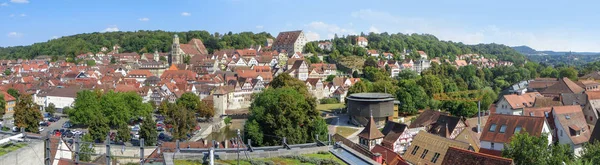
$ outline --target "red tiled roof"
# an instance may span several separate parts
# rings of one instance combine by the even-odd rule
[[[391,165],[408,165],[408,164],[399,154],[394,152],[394,151],[380,145],[374,145],[376,146],[372,149],[371,150],[372,153],[377,153],[381,154],[383,159],[386,164]]]
[[[535,101],[535,98],[539,96],[542,96],[537,92],[533,92],[529,93],[526,93],[522,95],[510,94],[512,95],[505,95],[503,96],[505,100],[509,103],[512,109],[518,109],[528,107],[532,107]]]
[[[502,143],[506,143],[510,142],[511,138],[515,132],[515,127],[520,126],[522,131],[527,131],[530,135],[535,136],[541,136],[542,130],[545,123],[545,117],[523,116],[510,115],[498,114],[491,114],[488,118],[487,124],[483,127],[482,134],[480,138],[481,141],[497,142]],[[502,126],[506,126],[504,133],[500,132]],[[495,124],[495,130],[490,131],[491,126]]]
[[[2,91],[3,96],[5,101],[8,101],[6,102],[11,101],[16,101],[16,98],[9,94],[5,91]]]
[[[445,157],[441,165],[513,165],[513,160],[511,159],[501,157],[482,153],[478,153],[471,151],[453,147],[449,147]]]

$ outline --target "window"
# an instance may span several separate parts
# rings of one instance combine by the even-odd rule
[[[491,149],[494,149],[494,144],[495,143],[491,142]]]
[[[496,124],[491,124],[489,131],[492,132],[494,132],[496,128]]]
[[[562,138],[563,134],[563,130],[560,130],[560,135]]]
[[[544,112],[546,119],[548,117],[549,113],[548,112]]]
[[[439,158],[440,154],[436,152],[434,155],[434,156],[431,161],[432,163],[436,163],[437,159]]]
[[[530,112],[530,114],[529,112],[530,116],[534,116],[534,112]]]
[[[502,125],[499,132],[501,133],[505,133],[507,125],[506,127],[506,125]]]
[[[521,126],[517,126],[515,129],[514,133],[516,133],[520,132],[520,131],[522,127]]]
[[[422,159],[424,159],[428,152],[428,149],[425,149],[420,157]]]
[[[415,155],[418,150],[420,147],[419,146],[415,146],[415,147],[411,153],[413,155]]]

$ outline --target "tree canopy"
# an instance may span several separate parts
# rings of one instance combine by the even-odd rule
[[[300,80],[288,78],[288,74],[281,74],[272,81],[272,88],[267,89],[258,95],[252,103],[250,109],[251,112],[244,130],[247,138],[251,139],[253,144],[257,146],[270,145],[280,145],[284,136],[289,144],[295,144],[311,142],[315,140],[316,134],[320,137],[326,137],[328,131],[327,126],[324,120],[316,109],[316,99],[307,93],[306,88]]]
[[[510,143],[505,144],[505,148],[502,152],[503,157],[514,159],[513,160],[516,165],[559,165],[563,164],[563,162],[568,164],[574,161],[574,156],[569,145],[565,144],[556,144],[548,145],[548,141],[547,134],[543,134],[538,137],[530,135],[526,131],[522,131],[519,133],[514,134],[512,138]]]
[[[19,98],[15,107],[15,113],[13,114],[15,121],[15,125],[20,128],[25,128],[25,131],[30,132],[37,133],[39,132],[38,127],[39,127],[39,123],[43,118],[38,105],[33,102],[31,95],[23,95],[20,99]]]
[[[274,38],[271,34],[264,32],[259,33],[247,32],[243,32],[234,34],[230,32],[226,34],[212,33],[205,31],[171,32],[161,31],[149,31],[141,30],[133,32],[123,32],[87,33],[53,39],[46,42],[38,43],[28,46],[0,47],[0,58],[5,59],[10,59],[23,58],[30,59],[41,55],[62,56],[73,57],[77,55],[90,52],[95,53],[100,51],[102,47],[112,48],[113,45],[119,45],[121,48],[120,52],[132,52],[143,53],[152,52],[156,50],[160,52],[169,52],[175,33],[180,37],[180,43],[188,43],[191,39],[196,38],[202,40],[205,46],[209,52],[222,49],[241,49],[264,44],[267,38]]]

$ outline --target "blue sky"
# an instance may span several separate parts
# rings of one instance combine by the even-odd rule
[[[259,32],[266,31],[276,36],[279,31],[302,29],[311,40],[331,38],[335,34],[360,34],[360,32],[419,33],[427,33],[432,34],[443,40],[457,41],[469,44],[484,43],[499,43],[512,46],[527,45],[537,50],[584,51],[600,51],[599,13],[597,9],[600,2],[590,1],[580,1],[576,3],[562,0],[505,0],[501,1],[487,0],[419,0],[415,1],[385,0],[358,1],[350,0],[186,0],[0,0],[0,46],[28,45],[33,43],[46,41],[55,37],[65,36],[82,33],[113,31],[157,30],[176,31],[201,30],[224,33],[230,31],[236,32],[247,31]]]

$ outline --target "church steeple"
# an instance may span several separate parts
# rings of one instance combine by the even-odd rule
[[[180,44],[180,42],[179,38],[177,34],[175,34],[173,40],[173,44]]]

